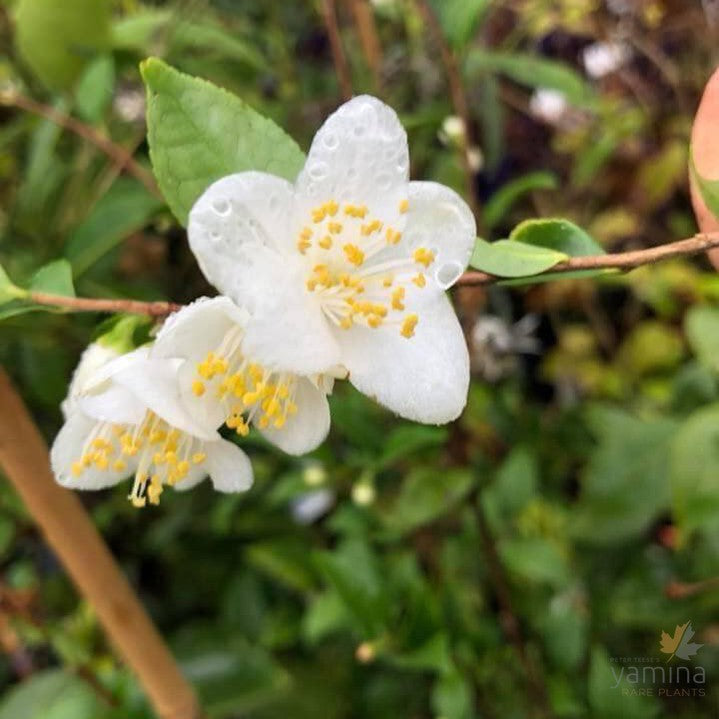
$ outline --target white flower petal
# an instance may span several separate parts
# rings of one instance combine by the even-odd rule
[[[217,437],[216,426],[203,426],[191,416],[183,404],[178,377],[178,370],[183,360],[148,358],[137,362],[114,375],[114,381],[134,394],[145,406],[170,425],[197,438],[211,440]]]
[[[72,489],[100,489],[114,485],[135,472],[136,462],[130,458],[126,461],[126,468],[122,471],[100,470],[92,466],[85,468],[79,477],[73,476],[72,465],[82,457],[84,447],[88,439],[97,425],[97,421],[84,415],[80,412],[75,412],[65,423],[53,443],[50,454],[51,467],[58,483]]]
[[[305,165],[296,182],[297,223],[306,223],[312,208],[331,200],[359,205],[366,204],[371,215],[401,231],[404,222],[399,209],[400,203],[407,198],[407,186],[409,174],[409,157],[406,134],[394,110],[376,98],[364,95],[356,97],[344,104],[326,120],[315,136]]]
[[[66,420],[75,407],[76,398],[91,388],[94,382],[93,376],[99,369],[118,357],[119,353],[113,348],[102,345],[97,342],[93,342],[85,349],[73,374],[66,399],[61,404],[61,409]]]
[[[146,407],[134,394],[124,387],[113,383],[104,392],[77,398],[74,403],[79,410],[90,417],[100,421],[122,424],[139,424],[145,415]]]
[[[226,421],[227,411],[217,397],[215,391],[211,390],[205,391],[200,397],[193,392],[193,384],[198,378],[196,363],[191,361],[185,361],[179,369],[177,378],[180,389],[180,394],[183,405],[195,422],[203,427],[212,427],[216,429]]]
[[[294,401],[298,409],[296,414],[288,418],[284,426],[280,429],[271,426],[260,430],[265,437],[272,443],[288,454],[299,455],[312,451],[326,438],[330,427],[330,414],[326,394],[305,377],[298,380]]]
[[[337,334],[342,344],[350,381],[361,391],[396,413],[408,419],[430,424],[441,424],[451,421],[460,415],[466,403],[469,381],[469,356],[463,334],[453,308],[447,297],[443,295],[422,307],[414,336],[408,339],[402,336],[396,326],[373,329],[357,326]]]
[[[253,473],[250,461],[246,454],[235,444],[223,439],[212,442],[208,442],[203,446],[207,456],[205,466],[215,489],[220,492],[229,493],[245,491],[250,488],[253,482]]]
[[[219,346],[225,334],[235,326],[244,327],[248,320],[248,313],[236,305],[227,297],[219,296],[212,298],[201,298],[169,316],[158,333],[151,353],[153,357],[168,358],[190,358],[195,359],[203,357],[210,351]]]
[[[476,223],[470,208],[458,194],[446,186],[432,182],[410,182],[409,187],[409,207],[406,225],[402,240],[398,246],[402,253],[409,255],[418,247],[425,247],[434,253],[435,259],[426,272],[427,277],[434,279],[434,283],[440,290],[445,290],[455,283],[467,266],[476,241]]]
[[[197,201],[190,212],[188,227],[188,238],[192,249],[204,274],[221,292],[237,300],[239,295],[246,295],[246,285],[253,285],[253,265],[260,249],[278,255],[287,254],[291,240],[290,223],[294,199],[292,185],[279,177],[259,172],[245,172],[227,176],[212,184]]]

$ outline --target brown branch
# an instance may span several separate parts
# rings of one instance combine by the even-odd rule
[[[110,158],[119,169],[125,170],[132,175],[146,187],[150,193],[158,197],[162,197],[152,174],[140,165],[126,149],[116,143],[92,126],[84,123],[76,118],[61,112],[50,106],[44,104],[14,91],[0,92],[0,105],[18,108],[44,118],[75,134],[93,145]]]
[[[543,274],[572,272],[577,270],[610,269],[628,270],[675,257],[696,255],[719,246],[719,233],[698,233],[694,237],[650,248],[613,254],[578,257],[572,257],[555,265],[544,272],[531,277],[541,278]],[[507,279],[479,271],[467,271],[459,279],[457,284],[464,286],[489,285]]]
[[[528,653],[518,618],[514,608],[509,583],[484,511],[481,494],[477,492],[473,498],[473,506],[477,525],[487,566],[499,609],[500,625],[507,639],[514,648],[527,680],[527,691],[532,704],[531,709],[533,715],[539,717],[551,716],[548,699],[542,679],[532,659]]]
[[[690,256],[698,254],[719,246],[719,233],[699,233],[694,237],[646,249],[613,254],[578,257],[573,257],[554,266],[542,273],[520,279],[531,280],[535,278],[540,279],[548,273],[565,273],[579,270],[598,269],[613,269],[628,270],[675,257]],[[148,302],[125,299],[99,299],[63,296],[39,292],[29,292],[23,299],[41,305],[65,308],[72,311],[86,311],[142,314],[162,318],[181,309],[183,305],[163,301]],[[493,284],[509,278],[504,278],[479,271],[469,271],[462,274],[457,282],[458,286],[479,286]]]
[[[350,0],[350,7],[357,29],[363,53],[371,72],[375,91],[379,94],[382,89],[382,79],[381,75],[382,61],[382,50],[375,21],[373,8],[368,0]]]
[[[193,689],[183,676],[161,637],[75,494],[62,488],[54,481],[48,461],[48,450],[44,440],[21,399],[4,370],[0,369],[0,466],[23,500],[29,511],[82,594],[93,608],[108,635],[144,687],[157,714],[162,719],[198,719],[200,711]]]
[[[125,299],[99,299],[76,297],[70,297],[40,292],[29,292],[26,299],[36,304],[65,308],[73,311],[77,311],[143,314],[155,317],[164,317],[180,309],[182,305],[161,301],[147,302]]]
[[[335,0],[323,0],[321,12],[329,40],[332,57],[342,97],[345,102],[352,97],[352,85],[350,69],[344,52],[338,26]]]
[[[451,100],[455,114],[463,121],[465,142],[461,150],[462,162],[465,178],[467,198],[476,220],[479,234],[484,235],[481,219],[481,205],[475,182],[474,172],[471,167],[468,152],[476,144],[471,119],[467,97],[455,55],[445,38],[441,25],[435,13],[428,0],[416,0],[417,7],[438,47],[447,78]]]

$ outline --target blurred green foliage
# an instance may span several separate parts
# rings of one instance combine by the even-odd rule
[[[719,278],[702,259],[675,261],[621,275],[513,287],[467,288],[454,293],[476,366],[468,407],[461,420],[444,429],[402,423],[344,385],[333,397],[333,428],[329,441],[309,459],[285,458],[253,435],[247,440],[258,480],[246,496],[218,496],[206,485],[188,494],[166,494],[160,508],[137,512],[118,488],[82,498],[199,692],[210,718],[491,717],[708,717],[717,715],[719,576]],[[438,49],[414,4],[398,0],[371,3],[372,25],[362,24],[352,2],[338,2],[340,28],[356,91],[376,92],[399,111],[409,133],[413,176],[465,189],[461,152],[469,148],[490,240],[508,237],[517,223],[534,216],[570,218],[541,241],[521,224],[510,239],[539,246],[533,261],[553,253],[592,254],[659,244],[693,233],[686,178],[687,138],[698,95],[712,68],[715,41],[698,3],[658,0],[630,3],[589,0],[456,0],[433,3],[448,43],[456,54],[472,117],[472,133],[449,132],[446,118],[454,114]],[[81,120],[149,165],[139,62],[150,55],[226,88],[286,130],[303,147],[340,98],[319,3],[178,0],[163,3],[20,0],[0,4],[0,91],[21,94]],[[186,301],[208,291],[170,209],[89,142],[30,112],[3,106],[0,122],[0,299],[13,299],[21,286],[86,296]],[[152,716],[135,680],[114,658],[91,611],[76,593],[7,483],[0,484],[0,674],[2,719],[104,719]],[[61,424],[59,410],[72,368],[101,319],[39,310],[13,301],[0,307],[0,357],[50,440]],[[661,632],[690,620],[703,646],[695,660],[707,670],[704,696],[632,696],[637,686],[618,678],[618,657],[657,657]],[[619,66],[600,76],[587,72],[586,49],[607,40],[627,48]],[[261,147],[243,148],[242,128],[218,124],[214,130],[228,148],[228,171]],[[541,107],[536,89],[562,92],[560,112]],[[173,209],[182,216],[192,197]]]

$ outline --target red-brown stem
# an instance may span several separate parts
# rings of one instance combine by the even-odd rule
[[[719,246],[719,233],[698,233],[694,237],[650,248],[613,254],[578,257],[572,257],[533,277],[541,278],[543,274],[572,272],[580,270],[603,269],[612,269],[627,270],[675,257],[696,255]],[[500,282],[503,278],[480,271],[467,271],[459,279],[457,285],[468,286],[486,285]]]
[[[423,18],[439,50],[442,63],[445,69],[451,100],[455,113],[462,121],[464,128],[464,144],[461,150],[461,159],[465,176],[466,190],[466,195],[477,222],[479,235],[484,234],[481,224],[481,206],[475,182],[474,172],[471,167],[468,152],[475,144],[473,129],[467,98],[455,54],[445,38],[442,28],[433,8],[427,0],[417,0],[417,7]]]
[[[199,719],[200,711],[194,691],[182,674],[159,633],[140,603],[134,591],[109,551],[75,493],[62,488],[54,480],[48,459],[48,450],[44,440],[22,400],[4,370],[0,366],[0,468],[21,497],[34,520],[81,593],[93,609],[112,642],[139,679],[160,719]]]
[[[345,102],[352,97],[352,85],[350,69],[343,48],[338,26],[335,0],[323,0],[322,5],[322,15],[329,41],[334,66],[342,98]]]
[[[95,128],[82,122],[76,118],[61,112],[50,106],[44,104],[14,91],[0,92],[0,105],[16,107],[44,118],[75,134],[95,146],[112,160],[117,167],[130,173],[147,188],[149,192],[158,197],[162,197],[152,174],[140,165],[125,148],[115,143]]]
[[[26,298],[36,304],[65,308],[74,311],[89,311],[119,313],[142,314],[154,317],[164,317],[180,309],[183,305],[159,301],[147,302],[125,299],[99,299],[76,297],[69,297],[39,292],[30,292]]]

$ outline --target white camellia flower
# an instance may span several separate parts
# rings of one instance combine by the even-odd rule
[[[191,488],[209,474],[217,491],[234,492],[247,490],[254,480],[249,460],[238,446],[221,438],[216,431],[196,422],[183,404],[177,377],[182,360],[152,358],[147,346],[108,361],[91,373],[76,373],[71,396],[66,404],[69,410],[67,420],[56,438],[51,451],[51,464],[58,483],[73,489],[99,489],[113,485],[134,474],[134,483],[129,498],[135,506],[144,506],[147,501],[157,505],[164,486],[182,490]]]
[[[456,315],[445,293],[466,268],[476,237],[475,219],[464,201],[450,188],[431,182],[410,182],[407,137],[394,111],[373,97],[361,96],[349,101],[328,118],[315,137],[305,166],[294,184],[262,172],[246,172],[228,176],[211,185],[192,208],[188,229],[190,244],[206,277],[224,294],[248,310],[251,319],[243,334],[243,353],[276,372],[311,375],[341,364],[349,371],[349,379],[360,390],[406,418],[429,423],[444,423],[457,417],[465,406],[469,379],[468,351]]]
[[[214,429],[225,423],[240,436],[248,435],[250,424],[254,424],[268,440],[289,454],[303,454],[316,448],[326,438],[330,425],[330,414],[326,395],[331,392],[336,373],[332,375],[301,376],[261,364],[245,351],[245,338],[252,322],[247,312],[234,304],[229,298],[222,296],[210,299],[203,297],[169,317],[158,334],[151,352],[153,360],[184,359],[177,373],[182,400],[194,420],[206,428]]]

